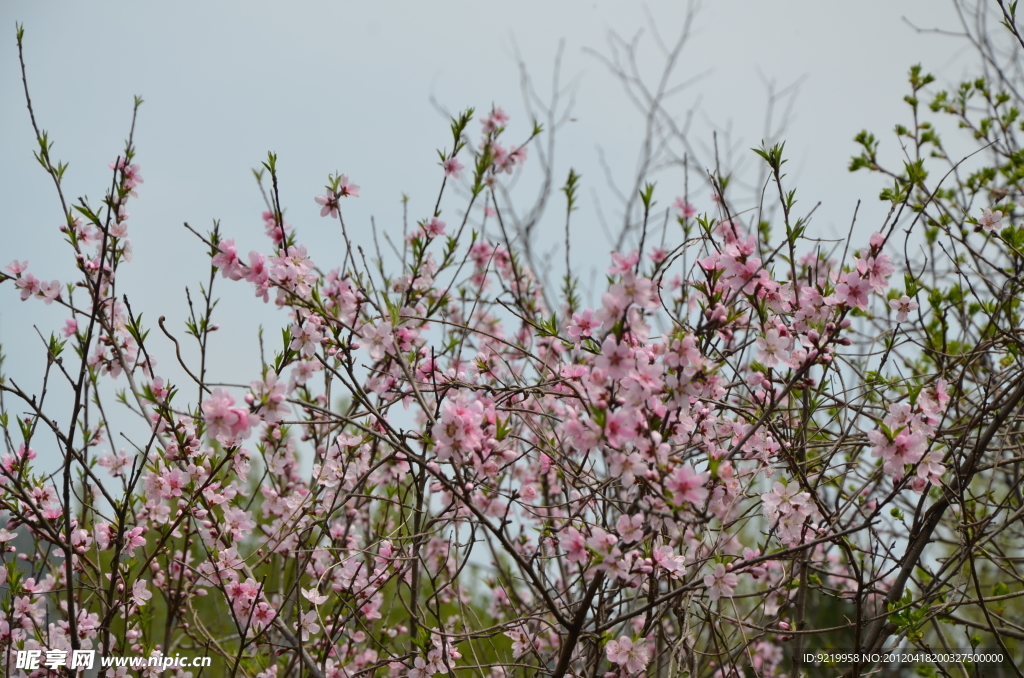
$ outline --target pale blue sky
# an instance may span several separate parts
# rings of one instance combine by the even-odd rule
[[[431,96],[449,110],[502,104],[512,116],[509,134],[518,140],[528,133],[514,52],[516,43],[539,91],[548,92],[558,41],[565,39],[563,79],[579,78],[574,120],[561,131],[554,176],[562,180],[571,165],[583,174],[583,209],[575,216],[574,260],[581,266],[604,265],[609,249],[594,216],[593,193],[614,218],[596,148],[600,146],[621,189],[632,185],[644,121],[591,50],[606,55],[609,30],[629,39],[648,26],[644,6],[666,39],[675,40],[687,13],[684,2],[581,1],[495,3],[469,2],[49,2],[9,0],[0,7],[0,170],[0,265],[24,258],[39,278],[69,280],[73,269],[57,228],[62,220],[51,184],[31,156],[34,144],[21,90],[14,36],[15,21],[25,23],[30,84],[37,117],[53,137],[55,157],[69,162],[67,193],[98,199],[109,182],[108,164],[123,149],[134,93],[144,96],[135,138],[145,183],[130,210],[135,261],[122,271],[121,286],[151,321],[164,314],[180,332],[185,311],[183,288],[205,278],[208,264],[199,243],[182,228],[182,221],[204,230],[215,217],[243,251],[266,248],[260,217],[262,203],[250,171],[273,149],[279,155],[283,203],[317,262],[328,269],[341,259],[337,223],[319,218],[314,200],[330,171],[346,172],[362,189],[362,197],[345,204],[348,227],[367,245],[370,215],[381,229],[399,231],[402,193],[409,194],[412,219],[429,216],[441,177],[434,149],[449,143],[447,123],[431,106]],[[675,83],[707,71],[708,75],[672,100],[681,120],[696,104],[692,144],[706,149],[712,125],[729,129],[737,150],[758,145],[763,134],[767,78],[781,87],[802,81],[786,138],[790,172],[804,206],[822,201],[814,224],[822,235],[845,233],[858,198],[865,229],[884,218],[877,178],[846,172],[854,134],[865,127],[879,133],[891,152],[896,144],[886,132],[905,117],[906,71],[916,61],[951,81],[961,77],[961,43],[949,37],[916,33],[900,17],[928,27],[958,28],[951,3],[935,0],[857,2],[719,0],[699,10]],[[255,328],[260,322],[274,329],[286,321],[254,300],[247,285],[217,280],[224,299],[218,319],[229,331],[217,338],[214,378],[250,381],[258,372]],[[45,361],[31,324],[46,334],[62,326],[65,313],[38,301],[20,302],[11,284],[0,287],[0,340],[11,359],[7,370],[29,384]],[[649,31],[639,41],[645,78],[656,80],[658,59]],[[666,206],[682,189],[682,175],[660,175],[656,197]],[[560,236],[564,206],[556,198],[543,225]],[[153,350],[164,367],[174,362],[170,344],[155,332]],[[696,178],[691,182],[699,210],[711,207]],[[452,221],[462,203],[451,196],[442,207]],[[524,171],[535,173],[534,155]]]

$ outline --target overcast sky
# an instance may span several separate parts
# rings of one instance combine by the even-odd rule
[[[99,199],[110,180],[107,166],[123,149],[135,93],[144,97],[135,137],[145,183],[129,212],[135,258],[119,278],[137,310],[181,329],[185,311],[183,289],[203,279],[209,269],[200,244],[182,228],[183,221],[205,230],[215,218],[244,251],[267,248],[260,221],[262,202],[251,173],[272,149],[279,157],[283,204],[317,263],[328,269],[341,261],[337,222],[320,219],[314,200],[331,171],[346,172],[362,189],[362,198],[346,202],[348,226],[366,243],[371,215],[381,229],[400,232],[402,193],[409,195],[411,218],[429,217],[442,175],[434,149],[450,144],[447,123],[430,100],[451,111],[502,105],[511,115],[509,137],[522,140],[531,130],[521,95],[516,46],[540,93],[549,91],[555,57],[564,39],[563,82],[576,80],[574,120],[560,131],[554,174],[562,179],[570,166],[582,173],[585,208],[576,216],[574,261],[603,268],[610,248],[597,221],[593,197],[612,212],[598,148],[602,149],[614,181],[625,191],[634,178],[644,121],[597,55],[609,56],[608,35],[613,31],[629,41],[637,35],[643,77],[656,81],[661,63],[645,11],[666,40],[676,40],[687,16],[686,3],[595,0],[399,2],[58,2],[8,0],[0,5],[0,265],[26,258],[39,279],[68,281],[74,270],[58,229],[62,219],[52,186],[31,155],[35,144],[21,91],[14,22],[25,24],[29,82],[38,121],[52,135],[55,157],[68,162],[67,193]],[[866,230],[883,218],[878,178],[845,171],[860,129],[876,130],[891,149],[893,123],[906,121],[906,71],[915,62],[953,82],[965,72],[963,44],[952,37],[916,32],[902,17],[922,27],[959,28],[952,4],[941,0],[860,0],[856,2],[718,0],[699,9],[673,82],[705,75],[670,101],[681,119],[694,110],[693,145],[708,148],[711,128],[727,129],[741,156],[763,138],[768,81],[780,89],[800,83],[785,137],[791,177],[803,206],[821,202],[814,221],[817,235],[845,234],[858,198]],[[255,326],[286,323],[253,299],[247,285],[217,281],[225,299],[218,319],[227,331],[219,337],[214,378],[249,381],[259,373]],[[63,326],[64,312],[35,300],[22,303],[10,283],[0,288],[0,341],[9,357],[7,371],[29,383],[46,360],[31,325],[46,334]],[[660,175],[657,196],[665,206],[682,190],[682,173]],[[161,336],[151,348],[163,366],[173,363],[172,348]],[[562,227],[562,203],[556,203],[542,226],[557,230]],[[692,181],[698,209],[710,209],[707,191]],[[452,221],[462,205],[452,197],[442,206]],[[535,155],[524,169],[529,184]]]

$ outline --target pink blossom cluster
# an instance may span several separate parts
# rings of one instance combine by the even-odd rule
[[[168,652],[184,643],[207,643],[253,676],[308,675],[428,678],[473,670],[494,678],[541,673],[641,676],[663,661],[703,662],[706,675],[729,675],[722,659],[743,657],[759,676],[781,676],[786,632],[807,607],[798,580],[815,576],[817,595],[859,605],[862,617],[884,619],[895,579],[879,563],[901,524],[879,524],[882,505],[944,486],[948,447],[942,436],[951,393],[945,377],[919,369],[912,387],[883,384],[861,398],[843,385],[873,354],[865,322],[896,332],[918,306],[889,285],[896,270],[880,232],[845,262],[810,251],[784,256],[720,194],[695,241],[611,253],[606,281],[589,307],[569,294],[560,300],[509,239],[464,226],[477,211],[465,208],[463,227],[437,209],[395,244],[404,260],[391,275],[360,262],[351,243],[340,265],[320,265],[276,206],[262,215],[268,250],[242,255],[217,229],[201,238],[211,253],[209,280],[246,281],[281,319],[281,332],[248,378],[226,386],[180,357],[178,339],[160,322],[182,369],[157,375],[145,327],[116,289],[116,271],[128,259],[126,203],[142,180],[128,153],[114,165],[120,186],[110,200],[110,226],[72,221],[64,231],[74,250],[86,304],[40,283],[17,261],[6,269],[21,297],[65,304],[71,313],[63,335],[80,350],[87,396],[99,399],[109,377],[147,435],[120,441],[100,406],[76,411],[74,436],[57,437],[78,475],[66,481],[80,503],[70,507],[56,484],[33,469],[32,427],[51,427],[39,411],[20,427],[24,445],[0,457],[0,507],[10,515],[0,543],[22,536],[31,546],[5,546],[0,576],[12,604],[0,608],[0,650],[49,647]],[[484,139],[471,153],[471,196],[484,195],[497,218],[503,214],[496,183],[526,160],[525,145],[501,145],[509,115],[494,107],[483,120]],[[342,218],[340,198],[359,196],[359,187],[340,174],[315,201],[322,217]],[[206,360],[215,302],[210,289],[185,327]],[[682,198],[674,205],[684,226],[693,225],[697,207]],[[442,153],[445,185],[466,167]],[[151,628],[158,609],[167,633]],[[484,646],[497,660],[482,668]]]

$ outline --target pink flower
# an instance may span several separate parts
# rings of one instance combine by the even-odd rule
[[[339,196],[332,191],[328,191],[325,195],[317,195],[314,199],[317,204],[322,206],[320,213],[321,217],[329,216],[333,218],[338,216],[338,202]]]
[[[588,419],[581,420],[574,415],[572,415],[563,422],[562,429],[572,447],[580,451],[585,452],[595,448],[601,441],[601,431],[592,420]]]
[[[290,230],[291,226],[287,224],[283,224],[278,220],[273,212],[269,211],[264,211],[262,215],[264,222],[264,227],[266,235],[270,238],[275,245],[280,246],[285,238],[286,231]]]
[[[749,573],[752,578],[756,580],[766,575],[768,571],[765,561],[763,561],[746,568],[746,572]],[[742,555],[744,560],[750,560],[760,556],[761,554],[759,549],[744,548]]]
[[[427,236],[432,238],[433,237],[444,235],[446,223],[433,216],[430,220],[423,225],[423,229]]]
[[[301,630],[301,636],[303,641],[309,640],[310,637],[319,633],[321,627],[317,624],[318,616],[316,610],[312,610],[303,614],[300,622],[296,624],[296,630]]]
[[[680,196],[675,199],[673,205],[680,213],[683,218],[692,218],[696,213],[696,209],[694,205],[684,200],[684,198]]]
[[[604,430],[605,436],[612,447],[622,447],[624,444],[635,440],[637,436],[636,423],[632,410],[624,409],[620,409],[607,414]]]
[[[350,183],[349,179],[347,174],[342,174],[339,180],[338,193],[338,197],[359,197],[360,186]]]
[[[108,469],[112,477],[120,477],[130,466],[131,458],[122,450],[115,455],[110,453],[106,453],[100,456],[97,462],[99,465]]]
[[[633,356],[633,349],[625,343],[618,343],[613,335],[609,335],[602,344],[601,352],[595,360],[595,367],[606,371],[610,379],[619,380],[626,376],[635,366],[636,362]]]
[[[569,563],[578,562],[576,563],[585,564],[590,556],[586,546],[586,540],[580,532],[574,527],[569,526],[561,531],[559,538],[559,546],[566,554]]]
[[[935,397],[938,408],[944,412],[950,400],[950,396],[948,392],[948,383],[946,379],[941,378],[937,380],[935,387]]]
[[[665,485],[673,494],[673,500],[677,503],[688,502],[696,506],[702,505],[708,497],[708,491],[704,486],[710,476],[706,473],[697,473],[691,465],[684,465],[665,481]]]
[[[260,602],[252,613],[252,621],[255,631],[258,632],[271,623],[276,616],[276,611],[266,602]]]
[[[433,429],[436,439],[436,452],[438,460],[443,461],[453,457],[460,462],[466,452],[479,449],[484,440],[484,434],[481,428],[483,417],[483,405],[478,401],[468,403],[463,395],[455,400],[445,400],[441,408],[441,420]]]
[[[933,485],[941,485],[941,476],[945,473],[945,468],[942,462],[943,458],[943,451],[932,449],[921,461],[917,468],[917,474],[918,478],[922,479]]]
[[[734,291],[741,291],[746,294],[753,294],[758,285],[770,281],[770,276],[762,267],[762,259],[755,257],[748,257],[742,260],[734,257],[727,257],[722,260],[726,273],[725,283]]]
[[[835,297],[836,301],[861,310],[867,310],[868,296],[872,288],[869,280],[860,277],[857,272],[852,271],[844,274],[841,282],[836,285],[835,290]]]
[[[623,543],[628,544],[641,540],[643,536],[644,517],[641,513],[631,517],[623,513],[618,520],[616,525],[617,531]]]
[[[94,528],[95,540],[100,550],[105,550],[109,548],[116,533],[114,526],[108,523],[97,523]]]
[[[914,301],[907,295],[903,295],[900,299],[890,299],[889,304],[890,308],[897,311],[897,322],[904,322],[907,318],[909,313],[919,308],[918,302]]]
[[[984,209],[982,215],[978,220],[979,225],[988,233],[999,231],[1002,227],[1001,220],[1003,216],[1001,211],[998,210]]]
[[[141,526],[138,526],[128,531],[125,535],[125,542],[124,550],[130,557],[136,548],[145,545],[146,539],[143,535],[145,528]]]
[[[255,521],[252,520],[248,511],[238,507],[229,507],[224,510],[223,526],[223,530],[231,535],[232,539],[236,541],[240,541],[247,536],[256,525]]]
[[[614,549],[615,545],[618,541],[618,538],[599,527],[593,528],[591,536],[586,541],[587,545],[602,557],[607,557],[613,555],[613,550],[617,554],[618,550]]]
[[[218,244],[218,254],[212,258],[211,263],[220,269],[223,277],[233,280],[240,280],[245,274],[244,267],[239,260],[237,250],[233,239],[229,239],[223,241]]]
[[[508,115],[500,106],[492,109],[491,114],[483,119],[482,123],[484,134],[489,134],[505,126],[509,119]]]
[[[592,337],[595,331],[599,331],[603,324],[601,320],[595,317],[593,309],[586,309],[581,313],[573,313],[571,321],[568,327],[568,334],[578,348],[584,337]]]
[[[46,305],[49,305],[60,296],[61,284],[55,280],[48,283],[40,283],[39,290],[40,294],[43,298]]]
[[[319,606],[328,600],[328,596],[320,594],[318,590],[314,588],[315,589],[302,589],[301,592],[303,596],[314,606]]]
[[[639,261],[640,255],[639,250],[634,250],[629,253],[624,255],[618,252],[612,252],[613,265],[608,270],[609,274],[614,275],[623,274],[632,271]]]
[[[765,334],[764,338],[757,338],[755,342],[758,349],[756,356],[756,360],[768,367],[775,367],[785,362],[788,358],[788,353],[792,343],[792,338],[789,336],[781,336],[779,330],[775,329],[769,329]]]
[[[388,321],[377,324],[367,323],[362,327],[360,334],[361,338],[366,342],[370,356],[374,360],[378,361],[384,358],[385,354],[394,351],[394,341],[392,333],[392,324]]]
[[[653,550],[652,557],[655,563],[669,572],[674,574],[686,569],[686,564],[685,557],[675,553],[670,545],[662,545]]]
[[[264,302],[268,301],[269,293],[269,272],[266,267],[266,258],[261,254],[253,251],[248,254],[249,264],[244,270],[246,280],[256,285],[256,296],[263,298]]]
[[[537,643],[529,636],[528,632],[525,628],[520,626],[506,631],[505,635],[513,640],[512,646],[513,658],[516,659],[522,656],[528,652],[537,648]]]
[[[428,664],[422,656],[417,656],[414,661],[414,667],[408,671],[408,678],[431,678],[433,675],[433,664]]]
[[[114,162],[108,164],[109,169],[120,170],[123,175],[125,188],[130,189],[132,198],[137,196],[133,189],[138,185],[144,183],[144,179],[140,176],[140,166],[136,164],[132,165],[128,165],[126,158],[119,158]]]
[[[616,306],[622,307],[631,303],[646,309],[658,308],[659,302],[652,281],[647,278],[637,276],[631,269],[622,274],[621,282],[611,286],[609,293],[617,299]]]
[[[360,186],[350,183],[347,175],[343,174],[339,179],[337,189],[330,189],[323,195],[319,195],[314,198],[315,202],[322,207],[320,213],[320,217],[337,217],[339,212],[339,200],[343,197],[358,197]],[[276,222],[272,225],[276,227]]]
[[[292,338],[288,348],[299,351],[302,358],[309,358],[314,355],[323,338],[322,327],[322,321],[319,316],[311,315],[301,325],[297,322],[292,325],[290,330]]]
[[[227,390],[215,389],[210,398],[203,402],[202,407],[204,418],[209,434],[222,441],[232,441],[248,436],[251,427],[259,423],[259,418],[244,408],[234,408],[235,399]]]
[[[704,576],[703,580],[708,589],[709,598],[713,601],[717,600],[721,597],[731,597],[738,583],[738,579],[737,575],[727,571],[725,565],[719,563],[715,565],[713,574],[709,574]]]
[[[640,639],[635,641],[625,635],[616,640],[609,641],[606,646],[606,657],[612,662],[622,667],[629,673],[635,674],[643,670],[649,661],[649,653],[644,640]]]
[[[897,480],[903,478],[906,464],[915,464],[922,459],[928,444],[926,439],[921,432],[914,432],[904,429],[895,435],[895,439],[891,440],[881,431],[875,430],[868,432],[868,438],[873,443],[872,456],[883,458],[883,470]]]
[[[441,163],[446,177],[450,177],[454,179],[459,179],[459,173],[464,167],[455,156],[446,160]]]
[[[884,290],[887,284],[889,278],[895,270],[895,267],[887,254],[881,253],[876,256],[863,256],[857,260],[857,269],[861,276],[867,279],[870,283],[873,289],[880,292]]]
[[[774,520],[780,516],[798,512],[802,516],[808,516],[812,514],[814,509],[811,505],[811,497],[809,493],[801,490],[799,483],[795,482],[787,484],[780,482],[774,482],[772,491],[761,495],[765,515]]]
[[[145,580],[140,578],[141,579],[136,580],[133,586],[132,593],[133,600],[138,607],[143,607],[152,597],[152,593],[147,589]]]
[[[27,300],[29,297],[38,294],[40,290],[40,281],[31,273],[25,273],[17,279],[15,283],[15,287],[21,290],[20,299],[23,301]]]
[[[11,275],[16,277],[21,275],[27,268],[29,262],[27,261],[19,262],[15,260],[8,265],[3,269]]]

